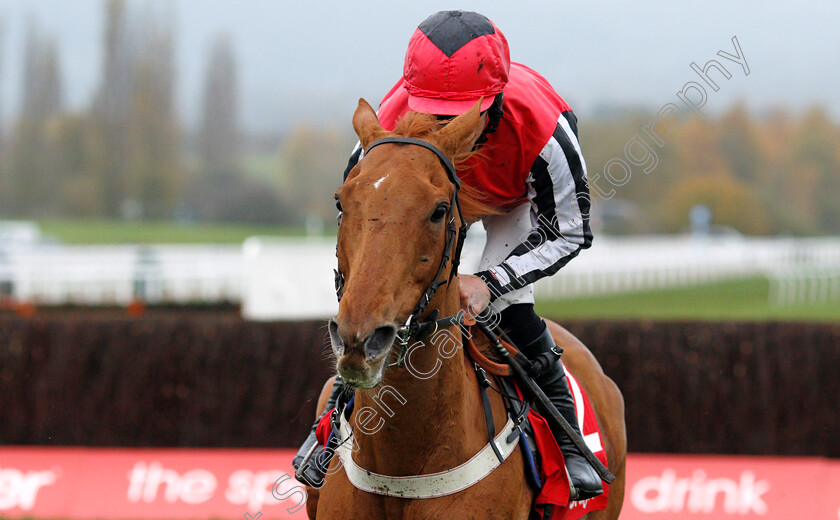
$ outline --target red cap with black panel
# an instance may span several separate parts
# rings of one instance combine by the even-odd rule
[[[458,115],[464,113],[475,104],[478,99],[483,98],[481,110],[489,108],[495,96],[502,92],[509,79],[510,55],[507,40],[498,28],[485,16],[471,11],[441,11],[431,16],[421,23],[410,39],[404,65],[403,84],[409,94],[408,105],[411,110],[438,115]]]

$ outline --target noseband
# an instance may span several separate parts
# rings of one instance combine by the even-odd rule
[[[454,188],[450,203],[445,247],[440,264],[434,279],[427,287],[403,326],[398,331],[397,340],[404,348],[411,337],[422,338],[440,328],[462,323],[464,313],[437,319],[438,312],[436,309],[425,321],[420,318],[439,287],[451,280],[457,272],[462,248],[467,232],[467,227],[461,209],[458,194],[461,182],[452,163],[442,151],[429,142],[419,139],[407,137],[388,137],[377,140],[370,144],[365,152],[366,155],[376,146],[389,143],[414,145],[423,147],[435,153],[443,165]],[[344,276],[340,270],[336,268],[335,273],[336,294],[339,302],[343,294]],[[444,270],[451,257],[452,266],[448,280],[442,279]],[[461,221],[460,227],[456,227],[455,210]],[[396,364],[401,366],[405,349]]]

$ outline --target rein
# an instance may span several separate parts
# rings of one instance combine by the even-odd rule
[[[491,360],[480,351],[475,344],[471,336],[465,337],[464,346],[469,357],[479,366],[488,372],[494,375],[504,377],[510,377],[512,374],[510,366],[507,364],[495,362]],[[511,357],[515,357],[520,353],[517,349],[508,343],[500,340],[503,346]]]
[[[425,321],[421,317],[439,287],[451,281],[457,273],[464,241],[466,237],[467,227],[461,208],[458,195],[461,183],[453,163],[441,150],[429,142],[415,138],[394,136],[380,139],[370,144],[365,152],[365,156],[375,147],[385,144],[406,144],[420,146],[433,152],[441,161],[454,188],[450,203],[444,251],[435,277],[429,284],[405,322],[397,331],[397,342],[401,348],[394,366],[403,366],[409,340],[413,337],[420,338],[433,333],[438,329],[456,324],[459,314],[438,319],[438,310],[433,311]],[[335,279],[336,295],[339,302],[342,297],[345,278],[339,269],[335,269]],[[452,265],[448,280],[442,279],[445,268],[451,259]],[[461,224],[456,226],[456,211]]]

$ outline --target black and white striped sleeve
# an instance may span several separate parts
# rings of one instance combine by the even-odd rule
[[[586,177],[586,167],[577,137],[577,119],[570,110],[561,115],[554,133],[535,161],[527,180],[533,228],[527,238],[510,253],[503,263],[478,273],[488,285],[493,299],[506,293],[533,283],[539,279],[554,274],[584,249],[591,246],[592,235],[589,223],[590,199]]]
[[[350,172],[361,159],[363,152],[361,142],[357,142],[356,146],[354,148],[348,161],[348,164],[343,174],[343,180],[346,180]]]

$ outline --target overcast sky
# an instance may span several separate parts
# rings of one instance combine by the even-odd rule
[[[740,98],[757,111],[778,105],[795,111],[812,104],[823,104],[837,118],[840,113],[840,4],[837,0],[792,2],[788,0],[675,2],[671,1],[631,2],[615,0],[587,2],[503,0],[403,2],[392,0],[342,2],[265,0],[130,0],[132,6],[150,5],[157,12],[174,16],[177,42],[179,107],[190,125],[200,103],[201,81],[208,51],[216,35],[225,32],[232,40],[240,68],[242,117],[247,127],[278,130],[296,122],[349,124],[349,117],[359,96],[376,103],[399,77],[407,40],[420,21],[437,10],[457,8],[477,10],[491,18],[508,37],[513,60],[524,63],[544,74],[581,116],[594,115],[600,106],[633,105],[655,109],[676,99],[676,93],[687,82],[699,79],[688,65],[716,58],[727,67],[733,78],[720,80],[718,92],[709,91],[708,110],[721,111]],[[86,106],[99,79],[104,0],[0,0],[0,24],[5,25],[0,76],[0,109],[7,120],[17,109],[21,77],[20,58],[27,20],[35,20],[43,32],[59,38],[66,103],[75,109]],[[748,77],[736,63],[715,56],[719,50],[734,53],[731,37],[736,35],[751,71]]]

